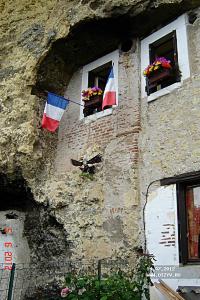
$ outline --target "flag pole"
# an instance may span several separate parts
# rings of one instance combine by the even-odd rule
[[[83,107],[85,106],[72,100],[68,99],[63,96],[60,97],[62,97],[66,100],[73,103]],[[43,92],[48,93],[52,93],[46,90]]]
[[[64,98],[70,102],[71,102],[80,106],[84,107],[85,106],[72,100],[68,99],[64,97],[62,98]]]

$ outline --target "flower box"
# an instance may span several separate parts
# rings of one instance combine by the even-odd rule
[[[88,116],[96,112],[102,111],[102,102],[103,96],[101,95],[93,95],[95,96],[91,96],[89,100],[83,100],[84,102],[84,107],[83,111],[84,117]]]
[[[156,81],[156,83],[160,82],[169,78],[174,75],[173,74],[172,69],[160,69],[158,70],[153,73],[148,77],[148,81],[150,85],[155,83]]]
[[[167,85],[172,84],[169,82],[172,82],[174,77],[175,81],[176,81],[176,71],[174,67],[171,64],[170,60],[169,60],[164,57],[156,57],[156,59],[154,62],[147,66],[143,72],[143,74],[146,78],[146,89],[147,95],[150,95],[153,88],[153,92],[155,92],[155,88],[156,90],[159,85],[163,86],[161,85],[166,82]]]

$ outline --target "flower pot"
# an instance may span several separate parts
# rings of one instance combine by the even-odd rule
[[[89,100],[85,100],[84,103],[84,110],[83,108],[84,117],[88,116],[95,113],[96,112],[98,112],[102,110],[102,102],[103,96],[101,95],[97,95],[90,97],[90,99]]]

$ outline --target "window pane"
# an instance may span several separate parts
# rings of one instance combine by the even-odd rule
[[[200,257],[200,186],[195,186],[197,187],[187,187],[186,194],[186,198],[187,216],[188,236],[188,258],[193,260],[195,259],[199,259]]]
[[[177,60],[177,49],[176,34],[175,32],[171,32],[171,33],[165,36],[153,43],[149,45],[150,55],[150,63],[153,63],[156,59],[158,57],[164,57],[169,60],[170,60],[172,68],[170,71],[168,70],[163,71],[162,69],[155,72],[150,76],[149,75],[149,80],[147,77],[147,91],[148,95],[173,84],[178,81],[179,81],[179,74],[177,68],[178,61]],[[161,74],[162,72],[163,76]]]
[[[104,92],[107,81],[112,65],[112,61],[109,62],[94,69],[88,72],[88,87],[93,87],[95,86],[101,88],[102,91]],[[84,105],[84,109],[83,114],[84,112],[84,117],[94,114],[97,112],[103,111],[102,110],[102,100],[103,96],[104,95],[100,96],[97,95],[91,102],[87,101]],[[104,110],[109,108],[112,106],[107,106],[103,108],[105,109]]]
[[[163,42],[158,45],[159,46],[152,45],[152,48],[155,48],[152,51],[151,63],[153,63],[156,59],[156,57],[164,57],[170,60],[172,65],[174,65],[174,52],[173,35],[171,38],[166,41]]]
[[[97,86],[103,90],[105,89],[105,87],[109,74],[110,70],[112,66],[112,62],[107,63],[89,72],[88,81],[88,87],[90,87]]]

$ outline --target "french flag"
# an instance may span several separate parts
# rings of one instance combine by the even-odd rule
[[[42,121],[42,128],[46,128],[48,131],[53,132],[58,128],[59,124],[60,121],[68,104],[69,104],[69,101],[63,97],[57,95],[52,93],[48,93],[48,95],[47,102],[46,102],[43,116]]]
[[[116,104],[116,91],[115,80],[114,76],[113,67],[112,67],[107,81],[103,96],[102,106],[102,110],[107,106],[117,105]]]

